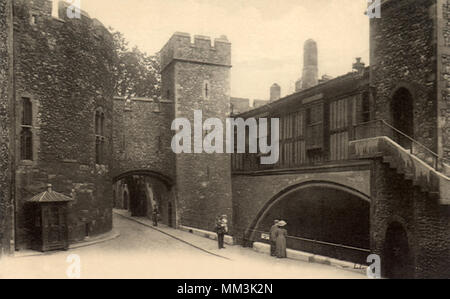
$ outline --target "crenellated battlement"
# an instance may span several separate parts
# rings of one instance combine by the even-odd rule
[[[160,52],[161,60],[161,72],[174,60],[190,62],[194,63],[207,64],[227,67],[231,67],[231,44],[225,36],[221,36],[220,38],[215,38],[213,44],[210,37],[199,35],[193,35],[193,42],[190,34],[186,33],[176,32],[170,39]]]
[[[67,15],[67,11],[70,6],[70,4],[63,0],[62,0],[58,2],[58,17],[63,20],[68,20],[69,18]],[[91,20],[91,18],[88,13],[80,8],[80,15],[81,19],[84,19]]]
[[[106,40],[112,41],[112,36],[108,30],[99,20],[90,17],[88,13],[80,9],[80,18],[70,18],[67,14],[67,9],[69,8],[70,4],[65,1],[59,1],[58,4],[57,14],[52,13],[52,1],[48,0],[15,0],[14,5],[16,13],[15,16],[16,21],[23,24],[28,23],[41,30],[48,31],[48,27],[60,28],[65,23],[72,23],[76,26],[80,24],[87,25],[93,36],[97,37],[102,37]]]

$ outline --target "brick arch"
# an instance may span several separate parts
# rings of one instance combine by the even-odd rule
[[[398,81],[394,86],[391,91],[390,96],[389,98],[392,99],[392,98],[400,89],[404,89],[408,90],[414,100],[417,96],[417,90],[419,87],[415,84],[411,82],[403,81]]]
[[[383,236],[385,236],[388,228],[392,223],[399,223],[405,230],[407,234],[409,240],[413,240],[414,235],[412,233],[412,229],[406,220],[402,217],[395,214],[393,215],[392,215],[388,218],[386,220],[381,227],[380,232]]]
[[[370,205],[370,196],[352,187],[339,183],[331,181],[319,180],[308,180],[300,183],[294,184],[287,187],[282,190],[270,198],[263,206],[259,211],[256,216],[251,223],[246,229],[244,238],[248,240],[254,240],[255,229],[259,226],[260,223],[275,204],[282,200],[287,196],[292,193],[296,192],[302,189],[314,187],[322,187],[339,190],[346,192],[355,196],[362,200],[367,201]]]
[[[413,231],[414,229],[406,219],[396,214],[392,214],[394,215],[389,216],[382,224],[380,227],[380,231],[379,232],[382,237],[381,242],[383,244],[378,244],[373,247],[378,248],[381,250],[381,254],[382,252],[382,247],[383,247],[388,229],[393,223],[397,223],[402,226],[405,231],[410,244],[410,248],[414,250],[415,249],[411,245],[416,243],[416,239],[414,234]]]
[[[414,249],[412,244],[415,244],[411,231],[408,227],[407,222],[401,217],[394,216],[387,220],[383,228],[383,244],[381,249],[382,275],[387,278],[414,278],[414,266],[416,263],[416,259],[414,253]],[[394,228],[397,229],[397,233],[402,232],[404,233],[406,240],[404,240],[406,244],[402,244],[407,248],[402,248],[401,255],[405,260],[405,264],[401,266],[403,266],[401,277],[397,276],[390,276],[393,267],[392,262],[398,258],[394,259],[387,257],[393,255],[392,249],[389,243],[392,242],[392,238],[389,234]],[[395,238],[397,242],[399,238],[397,234]]]
[[[120,180],[126,177],[134,175],[139,175],[152,177],[157,179],[163,182],[169,190],[174,184],[174,182],[172,178],[160,172],[155,171],[151,170],[141,169],[137,169],[139,170],[133,170],[127,171],[113,177],[113,183],[115,183]]]

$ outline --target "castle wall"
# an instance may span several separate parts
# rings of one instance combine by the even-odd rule
[[[230,83],[231,45],[226,39],[216,39],[213,46],[209,38],[195,35],[193,44],[188,34],[176,33],[161,51],[162,79],[162,94],[175,102],[175,117],[188,119],[193,127],[194,110],[201,110],[203,114],[203,120],[214,117],[225,123],[225,118],[230,114]],[[176,155],[176,183],[178,220],[180,224],[210,230],[214,228],[215,218],[219,215],[226,214],[230,217],[229,221],[231,225],[232,208],[231,199],[231,163],[229,154],[206,154],[182,153]],[[208,96],[205,96],[205,86],[207,82]]]
[[[395,222],[401,224],[407,233],[408,239],[411,269],[412,273],[408,273],[408,277],[423,278],[448,278],[448,270],[450,266],[450,224],[448,220],[450,215],[450,210],[448,206],[440,205],[437,199],[430,198],[427,194],[422,192],[416,187],[412,186],[412,182],[405,180],[403,176],[397,173],[395,169],[391,169],[378,158],[373,164],[371,175],[371,253],[380,254],[383,267],[390,267],[382,262],[387,258],[383,251],[386,244],[386,232],[389,225]]]
[[[370,173],[367,165],[363,168],[354,167],[344,168],[323,168],[299,170],[288,173],[279,173],[254,175],[252,174],[234,174],[232,178],[234,219],[235,227],[235,236],[239,244],[243,244],[246,230],[252,229],[252,225],[258,218],[265,208],[267,203],[276,198],[294,186],[317,182],[324,182],[341,185],[358,191],[368,196],[370,192]]]
[[[16,53],[16,115],[22,115],[22,97],[28,98],[32,101],[33,117],[32,129],[33,137],[33,160],[22,160],[18,155],[16,177],[17,249],[28,247],[28,223],[23,211],[26,200],[45,189],[47,184],[51,183],[55,191],[74,196],[74,200],[69,207],[69,237],[71,242],[82,239],[88,234],[92,235],[109,231],[112,226],[112,179],[110,174],[112,155],[113,79],[111,71],[114,61],[112,38],[104,27],[97,22],[85,17],[81,19],[69,19],[60,14],[61,19],[51,18],[51,1],[37,0],[33,1],[15,1],[15,34],[14,45]],[[102,108],[105,118],[103,136],[105,140],[103,161],[100,166],[96,162],[95,111]],[[16,121],[16,147],[20,147],[21,116]]]
[[[375,87],[376,98],[375,111],[375,119],[383,119],[393,124],[393,115],[391,109],[392,96],[398,87],[406,87],[412,93],[414,101],[414,138],[432,150],[437,150],[436,76],[435,43],[434,11],[433,6],[436,0],[418,0],[413,2],[405,0],[401,1],[387,1],[381,8],[382,14],[381,19],[372,18],[370,28],[371,52],[371,86]]]
[[[113,176],[117,176],[126,172],[138,170],[149,170],[157,172],[174,179],[175,167],[175,158],[171,148],[172,131],[170,129],[173,116],[173,102],[165,100],[156,101],[151,99],[133,99],[127,102],[124,98],[116,98],[114,101],[114,120],[113,153],[114,157]]]
[[[13,156],[11,137],[12,132],[11,123],[13,122],[12,103],[12,63],[13,59],[12,46],[12,8],[10,0],[2,0],[0,3],[0,256],[13,250],[10,246],[10,240],[12,239],[13,227],[13,223],[12,219],[13,211],[11,188],[12,180],[11,171]]]
[[[449,73],[448,64],[448,6],[447,1],[435,0],[418,0],[412,1],[387,1],[381,6],[382,19],[371,19],[371,84],[376,90],[375,114],[377,119],[384,119],[393,124],[391,105],[394,92],[399,88],[407,88],[413,97],[414,138],[443,157],[449,159],[449,149],[448,110],[446,106]],[[386,230],[393,223],[398,222],[407,233],[413,267],[412,274],[415,278],[448,277],[449,257],[449,209],[415,187],[410,182],[380,161],[375,161],[372,173],[372,203],[371,226],[372,250],[384,259],[383,250],[387,243]]]
[[[437,70],[438,88],[437,96],[438,96],[437,108],[438,118],[438,153],[447,159],[446,164],[450,164],[450,108],[448,104],[450,100],[450,92],[448,88],[450,85],[450,33],[450,3],[446,0],[438,0],[436,10],[437,42],[437,52],[438,66]]]

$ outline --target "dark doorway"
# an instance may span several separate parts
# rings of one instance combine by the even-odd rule
[[[396,129],[403,133],[394,132],[394,138],[397,143],[406,149],[412,149],[412,143],[411,138],[414,138],[414,113],[413,98],[410,92],[405,88],[399,88],[395,93],[393,97],[391,106],[393,119],[393,125]]]
[[[120,198],[117,202],[117,208],[127,210],[130,216],[137,217],[144,217],[150,219],[154,219],[154,209],[156,207],[158,220],[163,224],[168,225],[173,227],[176,226],[176,206],[171,197],[170,188],[171,185],[166,181],[152,175],[148,175],[138,172],[137,174],[127,173],[120,178],[115,181],[114,189],[121,190],[117,192]]]
[[[128,205],[129,201],[128,192],[124,191],[123,196],[123,209],[128,210]]]
[[[406,231],[400,223],[394,221],[388,228],[386,232],[385,243],[382,260],[382,277],[397,279],[404,278],[413,278],[414,274],[414,268],[408,243],[408,239]]]
[[[172,214],[173,216],[172,204],[170,201],[168,204],[168,223],[169,227],[174,227],[173,223]]]
[[[145,183],[142,177],[134,176],[130,176],[125,179],[129,190],[129,208],[132,216],[141,217],[146,217],[148,214],[148,208],[147,197],[145,191]]]

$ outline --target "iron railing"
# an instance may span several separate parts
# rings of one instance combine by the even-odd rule
[[[361,248],[353,246],[323,241],[312,239],[302,237],[294,236],[289,236],[288,234],[287,239],[297,240],[315,244],[324,245],[333,247],[338,248],[347,249],[360,252],[369,253],[371,252],[370,249]],[[260,235],[264,234],[269,235],[269,232],[262,231],[253,229],[250,229],[246,232],[251,232],[260,234]],[[259,239],[260,239],[260,237],[256,237],[251,241],[255,241]]]
[[[388,123],[383,119],[379,119],[360,124],[353,127],[353,140],[357,140],[382,136],[388,137],[413,154],[436,170],[440,168],[442,160],[439,155],[424,145]]]

